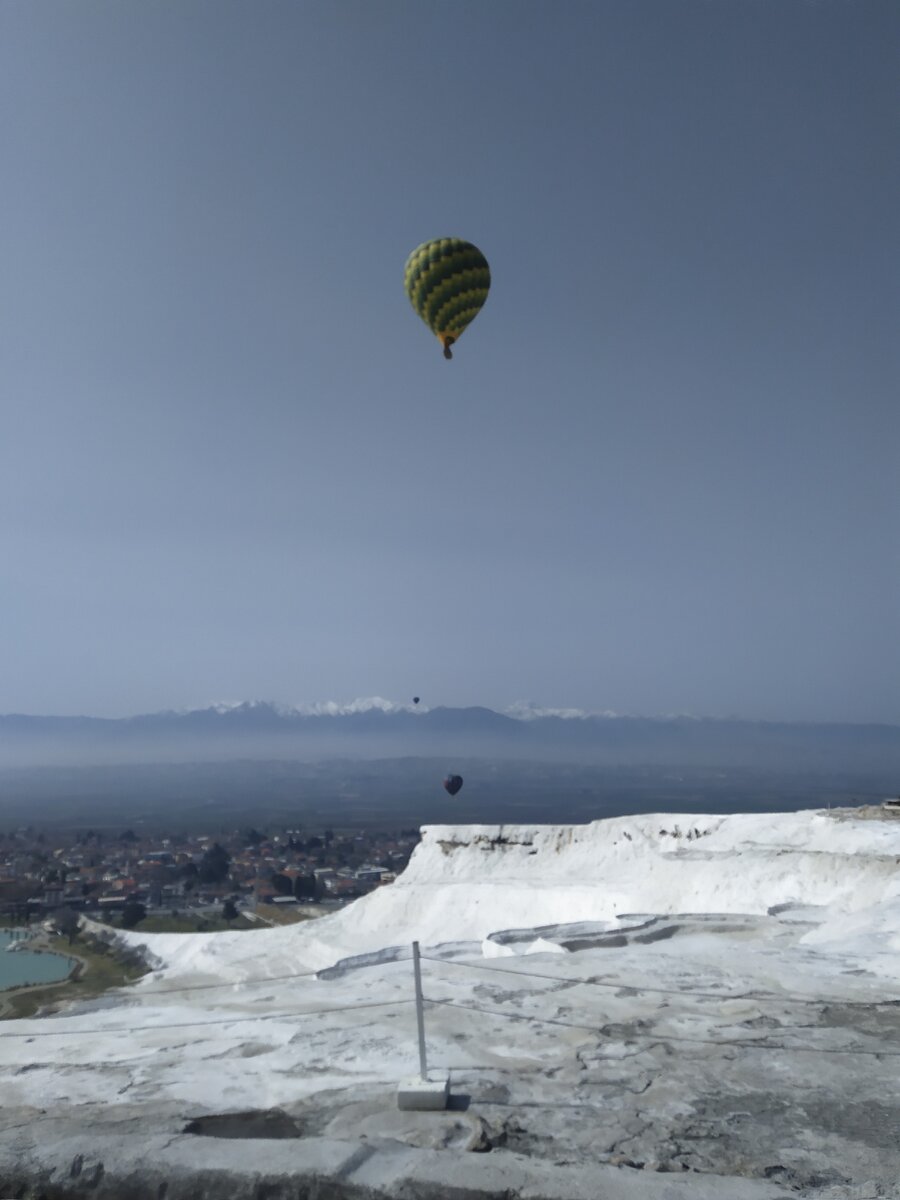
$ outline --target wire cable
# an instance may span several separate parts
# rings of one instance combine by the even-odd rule
[[[175,1029],[228,1025],[251,1021],[282,1020],[295,1020],[309,1016],[356,1011],[381,1007],[400,1006],[415,1003],[411,998],[323,1008],[311,1010],[272,1014],[257,1014],[244,1016],[224,1017],[208,1021],[170,1022],[157,1025],[141,1025],[102,1029],[52,1030],[40,1030],[32,1032],[20,1032],[0,1033],[0,1038],[77,1037],[96,1035],[129,1034],[151,1031],[164,1032]]]
[[[250,986],[263,986],[272,983],[295,979],[313,977],[317,975],[318,971],[305,971],[264,978],[205,984],[187,985],[159,989],[134,987],[133,994],[141,997],[211,989]],[[122,990],[132,987],[140,981],[136,980],[131,984],[122,985]]]
[[[422,960],[459,968],[519,976],[525,978],[619,990],[624,989],[651,994],[694,997],[724,1001],[744,1000],[759,1003],[777,1003],[807,1005],[821,1007],[830,1003],[846,1007],[870,1008],[875,1007],[900,1007],[900,1000],[888,1000],[874,1001],[812,999],[804,997],[778,996],[759,996],[751,993],[731,994],[657,987],[649,985],[607,981],[592,977],[582,978],[519,970],[480,963],[438,958],[430,955],[420,954]]]
[[[296,1020],[311,1016],[402,1006],[414,1003],[413,998],[333,1006],[299,1012],[223,1017],[212,1020],[167,1023],[160,1025],[140,1025],[110,1029],[46,1030],[0,1033],[0,1038],[79,1037],[166,1031],[177,1029],[225,1026],[254,1021]],[[728,1040],[659,1033],[636,1033],[622,1040],[631,1042],[642,1041],[652,1043],[676,1042],[726,1048],[835,1055],[868,1056],[878,1058],[900,1058],[900,1051],[796,1046],[749,1040]],[[513,1013],[455,1001],[427,996],[422,1001],[431,1005],[462,1010],[505,1019],[573,1029],[603,1037],[602,1028],[596,1023],[587,1024],[522,1013]]]
[[[900,1057],[900,1051],[892,1051],[793,1046],[745,1040],[725,1040],[666,1034],[634,1033],[621,1041],[647,1041],[653,1043],[680,1042],[715,1046],[723,1048],[736,1048],[824,1054],[845,1054],[870,1056],[878,1058]],[[599,1037],[603,1037],[601,1027],[596,1024],[587,1025],[555,1018],[547,1018],[519,1013],[511,1013],[469,1005],[460,1002],[423,997],[426,1003],[444,1007],[457,1008],[513,1020],[560,1026],[593,1033]]]

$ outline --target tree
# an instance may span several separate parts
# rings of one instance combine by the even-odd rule
[[[232,897],[228,897],[224,902],[222,910],[222,916],[224,920],[230,922],[236,919],[240,915]]]
[[[314,874],[299,874],[295,877],[294,884],[294,896],[298,899],[315,899],[317,894],[316,886],[317,882],[316,878]]]
[[[243,835],[246,845],[258,846],[265,840],[265,836],[256,829],[252,827],[245,831]]]
[[[71,945],[79,928],[79,916],[70,908],[64,907],[56,911],[53,916],[53,920],[56,927],[59,932],[67,937],[69,945]]]
[[[293,894],[293,885],[289,877],[281,873],[274,873],[271,878],[271,884],[280,895],[289,895]]]
[[[129,899],[126,903],[122,913],[121,923],[123,928],[132,929],[141,921],[146,917],[146,909],[144,905],[138,901]]]
[[[224,881],[228,875],[231,859],[229,853],[217,842],[205,851],[198,868],[198,878],[201,883],[218,883]]]

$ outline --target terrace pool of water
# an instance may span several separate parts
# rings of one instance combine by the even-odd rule
[[[21,940],[21,931],[0,929],[0,990],[34,984],[44,984],[65,980],[75,965],[75,960],[65,954],[46,951],[37,952],[30,949],[9,950],[8,947]]]

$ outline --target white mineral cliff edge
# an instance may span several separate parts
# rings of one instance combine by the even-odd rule
[[[886,979],[900,978],[900,819],[868,820],[816,811],[794,813],[725,815],[657,814],[612,818],[581,825],[427,826],[405,872],[391,885],[378,889],[335,914],[313,922],[256,932],[188,935],[126,934],[125,941],[146,947],[167,978],[208,976],[237,981],[326,968],[342,958],[420,941],[424,946],[461,941],[477,943],[501,931],[587,921],[617,924],[636,914],[761,914],[778,907],[814,908],[816,927],[805,936],[818,950],[839,952],[852,944],[854,952],[871,958],[866,967]]]

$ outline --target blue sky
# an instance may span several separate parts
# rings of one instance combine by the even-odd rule
[[[900,722],[900,498],[898,392],[898,100],[900,8],[888,0],[689,0],[274,3],[5,0],[0,10],[0,159],[3,163],[0,294],[0,711],[117,715],[236,698],[305,702],[370,695],[500,707],[517,700],[602,711]],[[475,241],[492,264],[492,295],[448,362],[402,292],[403,262],[418,242],[448,234]]]

